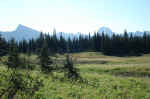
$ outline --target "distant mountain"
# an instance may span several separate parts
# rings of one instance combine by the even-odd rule
[[[73,34],[75,33],[70,33],[58,32],[60,33],[56,33],[56,37],[59,38],[60,38],[61,34],[64,38],[65,39],[67,40],[69,37],[72,41],[75,36],[75,38],[79,38],[79,37],[81,33],[80,32]],[[82,35],[83,35],[83,34],[82,33]]]
[[[9,40],[13,38],[17,41],[25,40],[29,40],[33,38],[34,39],[35,39],[40,36],[40,32],[36,30],[30,28],[23,25],[19,24],[17,28],[16,29],[16,30],[9,32],[0,32],[0,33],[2,36],[3,37],[7,40]]]
[[[113,34],[117,34],[119,33],[112,32],[112,30],[110,28],[106,27],[103,27],[99,28],[97,32],[101,35],[104,31],[104,34],[106,34],[111,37]],[[128,32],[129,35],[132,33],[134,37],[135,36],[143,36],[144,34],[144,32],[148,35],[150,35],[150,31],[143,31],[145,32],[137,31],[135,32]],[[123,35],[123,33],[120,34],[119,32],[120,35]]]
[[[9,40],[13,38],[17,41],[27,40],[27,41],[33,38],[34,39],[38,38],[40,36],[40,32],[38,31],[23,25],[19,24],[17,28],[16,29],[16,30],[8,32],[0,32],[0,33],[2,36],[3,37],[7,40]],[[71,33],[57,32],[59,33],[56,33],[57,38],[60,38],[61,34],[67,41],[68,38],[73,39],[75,36],[75,38],[79,38],[80,34],[81,34],[80,32],[76,33],[75,34]],[[104,34],[106,34],[111,37],[113,34],[112,30],[110,28],[106,27],[102,27],[98,29],[97,34],[98,32],[101,36],[104,31]],[[136,31],[137,32],[132,32],[133,33],[133,36],[143,36],[144,32]],[[150,31],[145,31],[146,33],[150,35]],[[89,34],[82,34],[83,36],[87,36]],[[128,33],[130,36],[131,32],[129,32]],[[123,35],[122,33],[121,35]]]
[[[143,36],[145,32],[147,35],[150,35],[150,31],[146,31],[142,32],[141,31],[137,31],[135,32],[129,32],[128,33],[130,36],[131,34],[132,33],[133,36]]]
[[[12,39],[13,38],[17,41],[27,40],[27,41],[33,38],[34,39],[38,38],[40,36],[40,32],[38,31],[23,25],[19,24],[17,28],[16,29],[16,30],[9,32],[0,32],[0,33],[2,36],[3,37],[7,40],[7,41]],[[77,37],[78,38],[81,33],[75,33],[77,34],[69,33],[59,32],[57,33],[56,34],[57,38],[60,38],[61,34],[67,41],[68,38],[73,39],[75,37]]]
[[[144,32],[148,35],[150,35],[150,31],[143,31],[145,32],[137,31],[133,34],[136,36],[143,36],[144,34]]]
[[[102,35],[103,31],[105,35],[106,33],[108,36],[112,36],[113,34],[112,30],[110,28],[106,27],[103,27],[99,28],[97,32],[101,35]]]

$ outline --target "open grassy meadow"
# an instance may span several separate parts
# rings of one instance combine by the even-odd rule
[[[142,56],[122,57],[110,56],[106,56],[101,53],[95,52],[84,52],[80,53],[74,53],[70,55],[72,56],[74,61],[74,65],[79,69],[80,74],[84,81],[82,82],[71,82],[66,79],[63,78],[63,72],[53,72],[53,77],[50,76],[42,73],[38,67],[39,66],[37,56],[35,55],[31,55],[28,59],[30,63],[34,66],[35,66],[35,69],[28,71],[32,77],[37,77],[43,80],[43,86],[36,92],[34,96],[30,96],[22,93],[21,92],[17,92],[16,99],[38,99],[36,98],[43,99],[150,99],[150,54],[147,54]],[[6,79],[9,74],[7,68],[4,63],[7,61],[7,56],[1,58],[0,67],[0,92],[8,86],[7,79]],[[65,55],[59,55],[58,53],[57,58],[56,57],[52,58],[54,59],[58,66],[62,66]],[[25,69],[19,69],[18,71],[23,74],[27,72]],[[3,95],[2,99],[7,99],[7,93],[4,94],[6,95]],[[20,57],[24,57],[23,53]]]

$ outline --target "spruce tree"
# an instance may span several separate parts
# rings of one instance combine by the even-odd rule
[[[39,56],[41,68],[42,72],[47,73],[51,73],[53,69],[52,64],[53,63],[51,57],[50,59],[49,54],[46,41],[44,39],[42,50],[41,48],[40,56]]]
[[[13,38],[10,42],[9,47],[9,51],[8,55],[9,53],[8,60],[7,64],[8,68],[13,68],[14,69],[18,68],[21,64],[19,57],[18,50],[15,43],[14,39]]]
[[[78,71],[78,69],[74,67],[74,65],[72,59],[72,57],[71,59],[69,54],[66,55],[66,60],[64,65],[65,73],[65,77],[72,80],[76,80],[80,77]]]
[[[8,52],[8,48],[7,43],[2,37],[0,33],[0,56],[6,55]]]

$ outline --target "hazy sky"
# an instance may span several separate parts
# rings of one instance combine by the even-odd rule
[[[92,31],[102,26],[107,26],[115,32],[123,32],[125,28],[129,31],[133,31],[133,32],[137,30],[143,31],[144,30],[150,30],[150,0],[0,0],[0,30],[3,31],[9,30],[7,31],[14,30],[17,26],[19,23],[37,30],[47,32],[51,32],[55,26],[56,30],[56,31],[69,32],[87,32]]]

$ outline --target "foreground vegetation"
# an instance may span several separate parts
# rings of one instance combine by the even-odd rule
[[[34,68],[30,70],[23,69],[21,68],[17,69],[18,73],[22,75],[26,75],[27,72],[33,79],[34,79],[38,78],[39,82],[42,81],[42,87],[40,84],[39,90],[36,91],[34,95],[31,95],[32,92],[27,93],[27,92],[18,91],[15,97],[15,99],[28,99],[32,98],[47,99],[102,99],[137,99],[149,99],[150,97],[150,85],[149,87],[150,81],[150,63],[149,58],[150,60],[150,56],[149,54],[137,57],[124,57],[106,56],[101,53],[91,52],[85,52],[81,53],[77,53],[71,54],[74,60],[75,65],[79,69],[81,77],[83,78],[83,80],[71,81],[69,79],[65,78],[64,77],[65,74],[61,71],[54,71],[52,76],[48,74],[42,73],[38,63],[39,61],[36,55],[31,55],[30,58],[26,58]],[[7,56],[5,56],[1,58],[0,67],[0,92],[1,94],[2,90],[9,86],[8,79],[10,75],[11,69],[9,72],[6,65],[4,64],[7,60]],[[61,67],[63,62],[64,59],[65,61],[65,55],[60,55],[58,54],[54,57],[51,58],[56,61],[57,65]],[[7,97],[8,93],[4,93],[6,94],[2,97],[2,99]],[[20,57],[27,57],[26,55],[22,54],[21,53]],[[30,88],[33,85],[29,85]],[[55,57],[57,56],[58,58]]]

